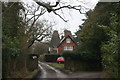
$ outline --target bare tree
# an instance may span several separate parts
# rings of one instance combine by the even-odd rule
[[[39,42],[35,43],[34,44],[34,51],[33,52],[40,55],[46,53],[48,53],[49,43],[47,43],[43,42],[45,43]]]
[[[46,11],[45,8],[41,7],[42,6],[37,6],[34,4],[31,6],[28,5],[23,3],[24,7],[25,7],[24,11],[21,11],[22,17],[23,17],[24,25],[22,28],[22,29],[24,32],[25,38],[26,36],[26,41],[28,44],[28,48],[30,48],[35,41],[42,41],[46,36],[50,36],[48,35],[50,34],[52,30],[52,25],[53,27],[52,23],[48,23],[48,21],[44,20],[40,21],[39,19],[41,15],[42,16]]]
[[[73,6],[69,4],[67,5],[62,5],[61,7],[60,1],[62,0],[57,0],[55,5],[51,5],[48,1],[48,3],[46,3],[41,0],[34,0],[38,5],[43,7],[46,8],[46,9],[49,13],[52,12],[56,15],[60,17],[60,18],[66,22],[68,21],[64,19],[61,15],[57,13],[58,10],[62,10],[63,8],[72,9],[76,10],[80,12],[80,14],[85,14],[87,12],[82,12],[82,9],[90,9],[80,5],[77,5]]]
[[[30,43],[28,47],[32,46],[32,45],[35,41],[39,41],[40,42],[46,37],[50,36],[52,31],[52,28],[53,24],[52,23],[48,23],[48,21],[46,20],[39,21],[41,20],[37,21],[33,27],[32,28],[28,35],[29,35],[29,43]]]

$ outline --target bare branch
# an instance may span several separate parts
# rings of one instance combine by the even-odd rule
[[[48,12],[60,10],[60,9],[65,8],[78,10],[81,14],[85,14],[86,13],[82,13],[81,10],[81,9],[83,6],[79,5],[77,6],[73,6],[69,5],[63,6],[55,9],[52,7],[56,7],[60,2],[60,0],[57,1],[55,6],[54,4],[53,6],[49,4],[44,2],[40,2],[39,0],[39,2],[35,0],[34,0],[38,5],[42,6],[47,9]],[[84,7],[84,8],[85,8],[86,7]]]
[[[39,2],[41,1],[37,2],[39,1],[34,0],[38,5],[42,6],[47,9],[48,12],[50,12],[54,10],[53,7],[57,7],[57,6],[60,2],[60,0],[56,1],[56,4],[55,5],[51,5],[47,3],[43,2]]]
[[[76,6],[67,5],[65,6],[61,6],[57,8],[56,8],[58,4],[59,6],[60,0],[57,1],[55,5],[51,5],[48,3],[43,2],[39,1],[39,2],[35,0],[34,0],[37,4],[45,8],[46,8],[49,13],[52,11],[55,15],[59,16],[63,21],[67,22],[67,20],[66,20],[60,15],[55,11],[60,10],[64,8],[72,9],[76,10],[80,12],[80,14],[85,14],[87,12],[82,12],[81,9],[84,8],[86,8],[80,5]]]
[[[82,6],[80,5],[76,6],[66,5],[68,6],[64,6],[54,9],[54,11],[55,11],[65,8],[77,10],[81,13],[79,14],[84,14],[86,13],[82,13],[81,10]]]
[[[62,16],[61,18],[61,15],[57,14],[54,10],[53,13],[59,16],[63,21],[67,22],[69,20],[65,20]]]
[[[47,28],[42,31],[37,38],[37,39],[41,37],[45,31],[49,29],[50,27],[51,29],[51,26]]]
[[[36,22],[38,21],[39,17],[43,15],[46,11],[44,7],[43,9],[41,6],[36,7],[35,5],[35,8],[33,3],[32,7],[24,4],[26,7],[25,11],[23,12],[24,22],[25,20],[24,28],[26,37],[27,35],[28,48],[30,48],[33,44],[35,41],[42,41],[47,35],[48,37],[48,32],[46,31],[50,29],[48,27],[50,26],[45,26],[44,23],[41,23],[45,21],[40,22]],[[39,26],[34,26],[37,24],[35,23],[39,23]],[[38,12],[39,10],[39,14]],[[41,24],[41,28],[40,26]]]
[[[55,7],[59,4],[60,0],[56,1],[56,4],[55,5],[51,5],[51,7]]]
[[[29,34],[29,33],[31,30],[31,29],[40,16],[44,14],[46,12],[44,8],[42,8],[39,6],[36,8],[31,10],[31,9],[26,9],[25,13],[24,11],[24,15],[25,19],[24,17],[26,28],[26,33]],[[31,15],[32,16],[27,19],[27,17],[28,15]],[[39,14],[35,14],[38,13],[36,12],[40,10],[40,13]],[[30,6],[26,5],[28,8],[32,8]],[[30,11],[33,13],[30,14]],[[34,5],[33,4],[33,6],[34,6]],[[34,11],[32,11],[32,10],[33,10]],[[28,29],[28,27],[29,27],[29,28]]]
[[[30,45],[27,47],[29,48],[33,45],[34,41],[32,41]]]
[[[44,38],[50,35],[51,32],[52,26],[51,24],[48,24],[46,23],[47,21],[44,22],[44,21],[39,21],[35,23],[34,26],[31,28],[29,35],[31,37],[29,38],[29,45],[28,48],[30,48],[35,41],[39,41],[39,42],[42,41]],[[38,24],[37,26],[36,24]],[[41,27],[40,26],[41,26]],[[39,28],[40,27],[40,28]]]
[[[34,14],[34,18],[33,16],[34,20],[33,22],[32,22],[29,30],[28,33],[30,32],[33,26],[40,16],[44,14],[45,12],[45,10],[42,14],[42,11],[37,17],[36,19]]]
[[[33,12],[33,14],[28,14],[31,15],[33,17],[29,18],[27,21],[28,22],[37,16],[38,17],[39,16],[39,17],[42,15],[46,12],[45,9],[41,8],[41,12],[39,14],[36,15],[35,13],[39,10],[40,6],[37,8],[38,9]],[[28,10],[29,11],[29,10]],[[33,15],[33,16],[32,15]]]
[[[62,8],[61,11],[63,15],[64,19],[65,18]],[[60,3],[59,6],[61,7]]]
[[[35,40],[40,42],[41,41],[48,35],[50,34],[47,34],[41,37],[43,38],[40,39],[36,39],[32,40],[30,45],[27,47],[29,48],[34,44]]]
[[[48,4],[43,2],[38,2],[34,0],[37,4],[41,6],[46,8],[48,12],[49,12],[53,11],[52,7]]]

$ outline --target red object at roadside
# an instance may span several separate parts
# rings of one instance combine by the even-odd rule
[[[62,57],[58,57],[56,62],[59,63],[64,63],[64,58]]]

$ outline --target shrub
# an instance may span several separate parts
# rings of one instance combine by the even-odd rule
[[[62,56],[65,58],[70,58],[71,60],[84,61],[101,61],[97,59],[92,56],[93,57],[86,55],[83,54],[85,53],[81,53],[71,52],[63,52]]]
[[[81,59],[81,55],[79,54],[74,53],[76,52],[63,52],[62,56],[65,58],[70,58],[72,60],[77,60]]]
[[[63,52],[62,56],[65,58],[65,66],[64,64],[65,69],[71,70],[74,71],[79,71],[77,70],[84,71],[92,71],[101,70],[102,69],[100,61],[90,58],[83,57],[80,53],[72,52]]]
[[[45,61],[48,62],[56,62],[57,58],[61,56],[62,55],[57,54],[53,54],[51,55],[45,55]]]

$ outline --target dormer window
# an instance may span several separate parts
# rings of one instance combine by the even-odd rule
[[[66,40],[66,43],[70,43],[71,41],[68,37]]]

